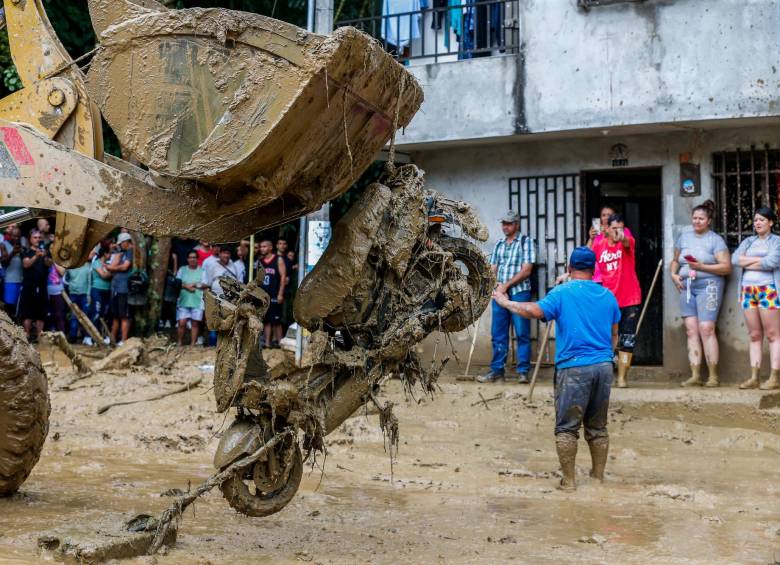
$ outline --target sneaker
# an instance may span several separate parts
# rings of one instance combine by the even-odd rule
[[[105,345],[110,345],[110,338],[107,336],[106,335],[103,339],[104,346]]]
[[[524,372],[518,372],[517,375],[517,379],[516,383],[519,384],[529,384],[530,382],[528,377],[528,373]]]
[[[476,377],[476,381],[480,383],[489,383],[501,381],[505,380],[505,376],[503,371],[494,371],[492,370],[487,373]]]
[[[121,340],[116,343],[117,348],[118,347],[119,347],[123,346],[124,342]]]
[[[94,343],[91,337],[87,336],[82,340],[83,345],[90,346],[94,346]]]
[[[203,336],[199,336],[196,340],[196,345],[201,346],[204,344],[204,338]]]
[[[172,327],[171,324],[170,320],[165,320],[165,323],[164,328],[166,329],[170,329]]]

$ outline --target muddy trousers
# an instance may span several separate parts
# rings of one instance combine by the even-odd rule
[[[555,410],[556,416],[555,435],[566,434],[578,439],[580,427],[584,425],[586,442],[601,437],[608,437],[607,426],[607,418],[613,374],[612,362],[604,362],[599,364],[567,368],[558,370],[555,377]]]
[[[492,315],[491,330],[493,355],[490,366],[492,371],[503,373],[509,350],[509,329],[511,323],[515,329],[517,370],[518,373],[529,373],[531,348],[530,339],[530,320],[499,306],[493,299],[492,304]],[[530,291],[521,291],[510,297],[513,302],[525,302],[530,301]]]

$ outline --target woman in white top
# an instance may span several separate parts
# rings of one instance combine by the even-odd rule
[[[742,389],[759,388],[759,376],[763,353],[763,340],[765,335],[769,343],[771,373],[769,380],[760,388],[765,389],[780,389],[780,304],[777,278],[780,272],[780,237],[771,232],[776,219],[774,211],[766,206],[756,210],[754,217],[754,229],[757,235],[746,238],[735,252],[733,258],[734,266],[742,269],[740,280],[740,299],[750,337],[749,354],[751,377],[739,385]]]

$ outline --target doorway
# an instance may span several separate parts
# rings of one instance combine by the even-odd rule
[[[581,179],[585,201],[583,207],[585,214],[583,223],[586,230],[590,229],[592,218],[598,217],[602,205],[608,204],[625,217],[626,224],[636,239],[637,259],[637,273],[642,290],[643,300],[646,298],[663,251],[662,185],[661,167],[649,168],[599,170],[581,172]],[[663,297],[661,276],[649,303],[641,329],[638,335],[633,358],[634,364],[649,365],[661,365],[663,361]]]

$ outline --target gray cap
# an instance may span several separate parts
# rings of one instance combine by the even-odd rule
[[[519,215],[514,211],[510,209],[499,219],[503,223],[514,223],[520,221]]]

